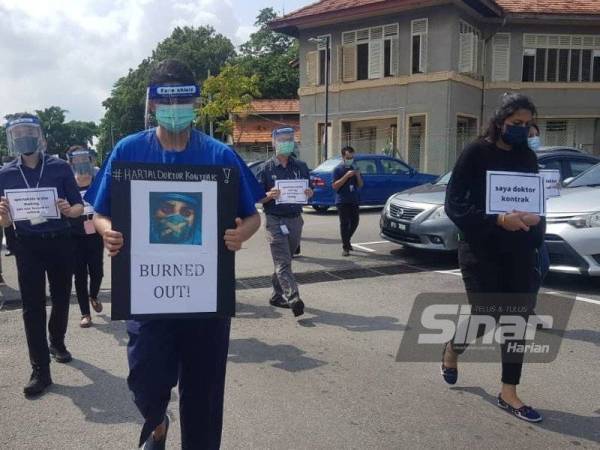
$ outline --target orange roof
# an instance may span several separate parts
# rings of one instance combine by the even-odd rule
[[[368,7],[373,7],[377,10],[392,7],[394,3],[398,6],[419,6],[419,2],[414,0],[321,0],[286,15],[272,23],[275,28],[300,22],[304,19],[316,18],[316,16],[335,15],[341,12],[351,13],[353,9],[364,11]],[[507,13],[552,14],[600,14],[600,0],[492,0]]]
[[[600,14],[600,0],[495,0],[496,3],[504,9],[507,13],[526,14]]]
[[[299,114],[300,112],[299,100],[295,99],[259,99],[251,101],[250,112],[251,114],[252,112],[265,114],[274,113],[280,114],[284,113]]]
[[[249,144],[258,143],[271,143],[273,130],[285,126],[293,127],[295,131],[295,139],[299,142],[301,137],[300,132],[299,118],[290,118],[285,124],[255,117],[249,117],[251,118],[234,121],[233,138],[235,143]]]

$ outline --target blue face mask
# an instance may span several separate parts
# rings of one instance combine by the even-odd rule
[[[158,221],[160,238],[163,243],[182,243],[186,242],[191,238],[193,230],[187,219],[180,214],[172,214]]]
[[[351,167],[353,165],[354,161],[354,159],[344,159],[344,163],[346,167]]]
[[[529,132],[530,127],[528,126],[507,125],[505,130],[502,134],[502,140],[507,144],[513,146],[521,147],[526,145],[527,143]]]
[[[534,136],[536,137],[532,137],[528,138],[528,145],[531,150],[536,151],[541,147],[541,141],[539,136]]]
[[[165,105],[159,104],[156,108],[156,119],[159,125],[172,133],[178,133],[186,129],[191,126],[191,124],[195,118],[195,114],[193,104],[185,104]]]
[[[286,156],[290,156],[294,151],[295,147],[295,143],[292,141],[288,141],[286,142],[280,142],[277,144],[276,153],[279,155]]]

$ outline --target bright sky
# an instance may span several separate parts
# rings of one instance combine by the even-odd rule
[[[0,123],[6,114],[21,111],[30,111],[56,105],[70,111],[66,119],[99,121],[103,114],[102,101],[108,97],[113,83],[151,53],[156,44],[168,36],[176,25],[211,25],[219,32],[230,38],[236,46],[243,43],[254,30],[253,24],[259,9],[270,6],[287,13],[313,2],[313,0],[48,0],[0,0]]]

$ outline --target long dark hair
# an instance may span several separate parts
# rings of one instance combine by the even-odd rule
[[[495,111],[489,122],[487,130],[481,137],[483,139],[489,142],[495,143],[501,138],[503,125],[506,119],[514,114],[519,110],[524,109],[530,111],[535,118],[537,115],[537,108],[529,97],[525,95],[517,93],[505,93],[501,98],[500,106]]]

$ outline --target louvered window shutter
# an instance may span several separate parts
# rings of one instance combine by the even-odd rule
[[[311,51],[306,54],[306,66],[307,86],[314,86],[318,85],[318,73],[319,51]]]
[[[354,44],[342,46],[342,70],[343,76],[342,80],[345,82],[352,82],[357,80],[357,49]]]
[[[492,81],[509,81],[510,44],[510,33],[497,33],[493,39],[493,51],[492,74]]]
[[[476,50],[475,43],[476,37],[474,33],[460,33],[460,43],[459,66],[459,72],[464,73],[474,73],[474,65],[475,57],[474,53]]]

